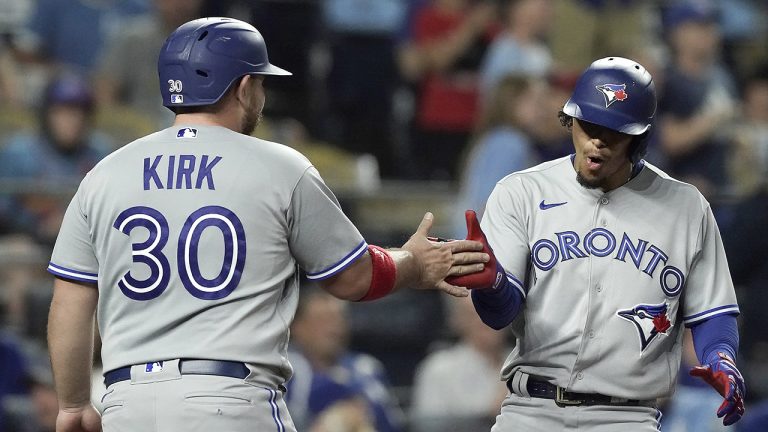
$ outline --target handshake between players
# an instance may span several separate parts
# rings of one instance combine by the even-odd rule
[[[481,232],[474,212],[468,211],[468,222],[469,234],[465,240],[446,240],[427,236],[433,222],[433,217],[430,212],[425,215],[417,230],[403,246],[403,249],[411,252],[416,256],[421,257],[420,262],[422,267],[421,278],[417,285],[428,289],[433,287],[456,297],[464,297],[468,295],[467,289],[482,288],[492,286],[495,275],[496,262],[484,237]],[[470,224],[469,213],[472,214],[473,226],[469,228]],[[493,273],[489,282],[485,283],[488,279],[489,272]]]
[[[436,255],[430,256],[431,262],[424,261],[425,274],[423,280],[428,285],[442,275],[440,279],[432,283],[436,288],[454,296],[463,297],[468,295],[468,289],[480,289],[494,287],[498,282],[498,273],[504,271],[498,264],[485,236],[482,231],[476,213],[472,210],[467,210],[465,214],[467,223],[467,237],[463,240],[449,240],[432,237],[427,237],[428,231],[432,224],[432,216],[430,212],[426,214],[415,234],[411,238],[402,249],[442,249],[444,254],[451,253],[451,264],[449,268],[445,269],[438,263],[440,258]],[[428,245],[424,244],[424,239],[428,240]]]

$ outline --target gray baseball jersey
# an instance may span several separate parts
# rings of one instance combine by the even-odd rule
[[[289,147],[239,134],[220,126],[172,127],[133,142],[104,159],[83,180],[66,213],[48,270],[61,277],[99,284],[98,322],[103,341],[102,356],[105,371],[129,365],[178,358],[192,358],[243,361],[256,371],[255,381],[274,388],[290,377],[291,370],[287,358],[288,327],[294,316],[298,292],[298,264],[312,280],[326,278],[340,271],[368,250],[366,242],[340,208],[336,199],[307,159]]]
[[[516,370],[550,379],[552,383],[576,392],[599,393],[622,398],[648,400],[671,394],[679,370],[683,327],[716,315],[738,313],[736,298],[719,232],[709,204],[693,186],[673,179],[654,166],[642,161],[629,183],[607,193],[579,186],[570,156],[564,157],[505,177],[497,185],[489,199],[481,225],[499,261],[526,296],[525,308],[511,325],[519,341],[503,367],[502,376],[506,381]]]

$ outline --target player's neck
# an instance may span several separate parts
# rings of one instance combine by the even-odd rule
[[[609,192],[618,188],[622,186],[631,180],[632,170],[633,166],[631,162],[628,162],[619,169],[614,175],[607,179],[604,184],[599,188],[604,192]]]
[[[174,126],[193,125],[206,125],[224,127],[238,132],[240,125],[239,119],[219,113],[212,113],[199,112],[195,113],[177,114],[174,121]]]

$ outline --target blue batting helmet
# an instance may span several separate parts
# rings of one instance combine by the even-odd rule
[[[169,108],[185,106],[202,106],[216,103],[225,93],[234,81],[243,76],[251,74],[266,75],[291,75],[290,72],[270,64],[264,39],[257,29],[251,25],[242,21],[230,18],[201,18],[186,23],[177,28],[166,40],[160,52],[158,62],[158,72],[163,100],[163,105]]]
[[[630,157],[633,163],[639,161],[645,153],[656,108],[656,90],[650,73],[641,65],[634,61],[619,57],[608,57],[594,61],[581,75],[571,97],[564,105],[563,112],[571,117],[608,128],[619,132],[639,137]]]

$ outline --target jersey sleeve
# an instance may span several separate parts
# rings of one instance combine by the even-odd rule
[[[367,251],[367,244],[355,226],[343,212],[335,196],[325,184],[315,168],[310,166],[302,175],[292,195],[288,218],[290,230],[289,245],[293,255],[310,280],[321,280],[333,276],[346,268]]]
[[[498,261],[506,271],[508,278],[519,291],[525,296],[526,292],[525,282],[530,256],[529,244],[523,203],[524,198],[521,194],[522,186],[516,178],[508,178],[496,185],[489,198],[481,222],[481,226]]]
[[[91,240],[87,214],[84,210],[82,203],[85,192],[85,180],[84,180],[67,208],[54,248],[51,260],[48,266],[48,271],[58,277],[83,282],[94,283],[98,281],[99,266]]]
[[[733,285],[721,237],[713,214],[709,206],[707,206],[701,224],[699,236],[699,247],[690,270],[685,287],[683,310],[683,318],[685,325],[689,327],[699,322],[721,314],[738,314],[739,310]]]

